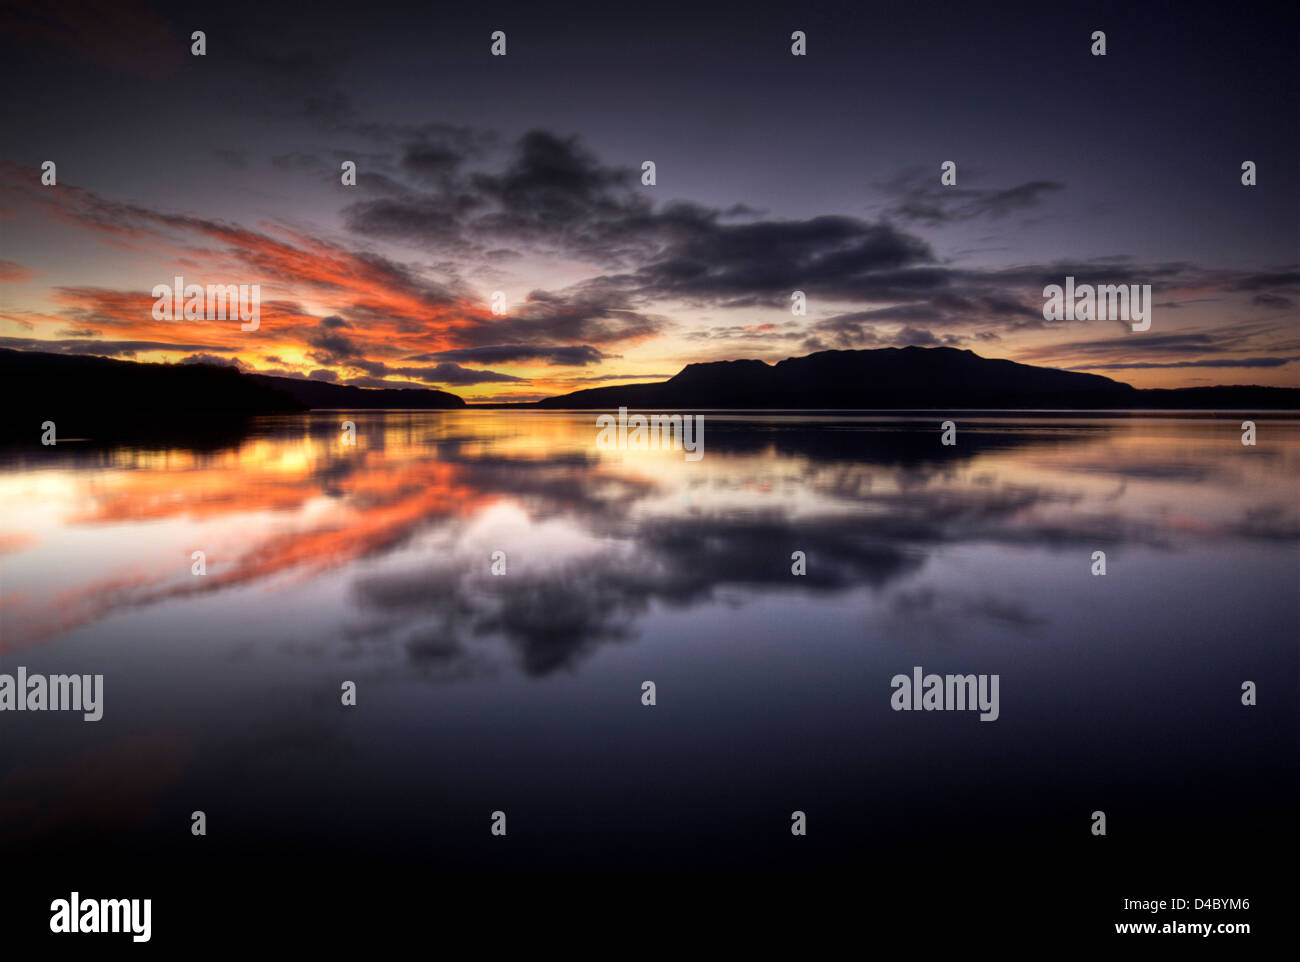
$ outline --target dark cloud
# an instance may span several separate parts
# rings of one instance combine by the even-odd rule
[[[1105,370],[1179,368],[1271,368],[1283,366],[1296,359],[1279,351],[1300,349],[1300,342],[1293,338],[1290,343],[1277,342],[1277,334],[1290,332],[1290,321],[1270,322],[1266,321],[1220,329],[1167,334],[1144,334],[1139,338],[1116,337],[1067,342],[1035,348],[1022,352],[1017,359],[1031,364],[1046,359],[1059,364],[1064,359],[1073,370]],[[1133,361],[1135,344],[1140,350],[1144,360]],[[1266,356],[1261,352],[1271,346],[1278,350],[1278,354]]]
[[[1064,189],[1065,184],[1046,180],[1029,181],[1009,188],[994,189],[959,186],[943,186],[940,182],[940,172],[937,167],[932,171],[914,168],[900,174],[893,180],[877,185],[882,192],[895,198],[895,203],[884,211],[888,216],[933,227],[980,218],[1002,219],[1010,214],[1039,206],[1046,195]],[[960,186],[966,178],[959,165],[957,182]]]
[[[395,366],[371,356],[375,350],[375,345],[363,345],[343,330],[354,330],[354,325],[340,316],[328,316],[320,320],[316,327],[305,334],[305,340],[312,348],[307,355],[316,362],[365,372],[366,377],[349,379],[346,384],[371,387],[428,387],[432,384],[455,385],[501,382],[519,382],[522,378],[486,370],[467,368],[448,360],[431,366]],[[421,383],[406,382],[400,384],[384,380],[390,376],[412,378]],[[330,371],[315,371],[311,377],[318,379],[320,374],[334,374]]]
[[[442,361],[467,362],[473,364],[513,363],[517,362],[538,361],[557,366],[585,366],[611,357],[591,345],[579,345],[548,347],[514,344],[452,349],[408,357],[404,360],[415,362],[435,360]]]
[[[632,169],[603,165],[575,139],[534,129],[521,137],[501,172],[466,172],[464,154],[444,145],[412,144],[406,146],[401,168],[419,182],[401,196],[360,201],[345,209],[345,223],[356,233],[447,249],[460,256],[505,250],[511,258],[522,248],[566,255],[602,265],[623,264],[635,269],[634,275],[604,277],[605,286],[642,299],[677,296],[748,303],[795,290],[855,297],[944,283],[942,278],[893,274],[873,280],[872,272],[894,271],[934,260],[927,243],[890,225],[834,215],[798,220],[733,222],[756,214],[751,208],[734,206],[724,211],[677,201],[655,209]]]
[[[402,381],[387,380],[380,377],[365,376],[346,379],[340,382],[346,386],[370,388],[397,389],[404,390],[427,390],[431,387],[426,384]]]
[[[649,213],[649,201],[631,189],[636,177],[631,169],[604,166],[572,136],[566,138],[535,129],[519,138],[505,167],[497,172],[468,169],[468,160],[482,156],[488,138],[462,129],[404,145],[400,170],[417,182],[400,195],[358,202],[344,210],[345,223],[351,230],[365,235],[451,249],[461,254],[491,250],[500,254],[505,239],[521,247],[564,252],[603,263],[619,259],[629,245],[640,249],[649,239],[636,235],[633,222]]]
[[[615,381],[655,380],[665,380],[672,377],[671,373],[636,374],[619,373],[565,378],[564,384],[579,384]]]
[[[526,380],[515,376],[484,370],[471,369],[452,362],[446,362],[430,367],[399,367],[387,368],[388,372],[402,376],[417,378],[426,382],[460,386],[484,383],[507,382],[518,382]]]
[[[465,159],[463,155],[449,145],[420,143],[407,145],[401,163],[405,171],[420,180],[440,184],[449,182]]]
[[[602,279],[557,292],[536,290],[529,293],[526,301],[505,317],[485,316],[457,330],[456,337],[465,347],[475,348],[526,342],[541,345],[569,346],[578,343],[608,343],[647,337],[667,328],[667,320],[634,309],[635,300],[630,293]]]
[[[128,340],[118,341],[87,339],[42,340],[28,338],[0,337],[0,347],[24,351],[112,357],[134,357],[139,353],[158,351],[230,352],[237,349],[201,344]]]
[[[854,300],[878,296],[900,285],[931,285],[933,278],[908,276],[907,269],[934,260],[928,244],[885,223],[871,223],[850,217],[827,215],[802,220],[720,224],[715,213],[692,209],[671,209],[663,216],[672,219],[675,238],[654,261],[636,272],[634,278],[641,296],[699,298],[734,306],[782,301],[788,303],[792,291],[802,290],[807,294]]]
[[[906,326],[895,337],[893,343],[904,346],[956,346],[964,342],[962,338],[954,335],[935,335],[932,331]]]
[[[780,343],[799,340],[807,349],[868,347],[890,344],[959,344],[974,337],[989,343],[1002,331],[1043,330],[1041,289],[1073,275],[1079,284],[1150,284],[1157,288],[1197,287],[1255,292],[1259,305],[1286,308],[1291,300],[1277,290],[1300,277],[1290,267],[1251,275],[1206,271],[1184,262],[1140,263],[1124,253],[1084,261],[1026,264],[991,271],[939,264],[928,241],[891,223],[837,214],[790,220],[766,219],[755,209],[738,205],[723,209],[678,201],[655,206],[633,170],[603,164],[575,138],[533,129],[514,143],[504,166],[495,172],[476,169],[487,152],[436,140],[409,140],[402,148],[400,169],[412,182],[401,196],[364,201],[347,208],[346,223],[359,233],[434,246],[460,258],[513,259],[530,250],[618,269],[560,292],[532,291],[526,303],[506,317],[477,317],[455,333],[462,350],[493,348],[503,343],[604,344],[662,334],[668,324],[645,309],[666,300],[726,308],[787,306],[793,290],[807,294],[812,318],[818,301],[836,304],[884,303],[890,306],[807,321],[800,331],[732,327],[729,334],[695,331],[686,338]],[[1038,206],[1065,185],[1053,180],[1034,180],[1004,188],[940,187],[937,172],[912,170],[883,187],[897,201],[887,212],[892,218],[934,226],[979,218],[997,219]]]
[[[502,374],[489,370],[466,368],[449,360],[427,367],[397,367],[369,356],[367,348],[341,331],[355,327],[341,316],[322,317],[315,330],[309,330],[304,340],[314,349],[307,354],[318,363],[364,371],[367,377],[354,378],[346,383],[363,387],[427,387],[436,383],[443,385],[472,385],[476,383],[513,382],[525,380],[510,374]],[[310,376],[316,380],[338,380],[338,376],[330,370],[315,370]],[[396,382],[384,380],[390,376],[414,378],[416,382]]]
[[[1219,358],[1168,362],[1131,362],[1092,364],[1087,366],[1087,370],[1103,369],[1108,370],[1136,369],[1179,368],[1203,367],[1208,368],[1266,368],[1279,367],[1295,361],[1300,360],[1300,356],[1284,357]]]
[[[364,350],[361,345],[347,336],[337,332],[338,325],[329,322],[340,321],[335,317],[327,317],[321,321],[318,329],[307,334],[305,338],[307,344],[314,349],[308,352],[309,357],[322,364],[338,364],[363,359]]]
[[[959,346],[971,335],[935,334],[929,328],[959,327],[969,332],[973,326],[1004,322],[1012,327],[1041,321],[1041,306],[1024,305],[1005,296],[943,293],[922,301],[866,311],[849,312],[818,320],[808,327],[809,335],[817,344],[849,349],[877,346]],[[999,339],[995,332],[982,332],[993,336],[980,338],[985,341]],[[900,323],[904,325],[901,330],[893,329]]]
[[[436,197],[395,197],[358,202],[345,210],[344,219],[349,229],[363,235],[439,247],[457,248],[467,252],[472,246],[464,234],[462,217],[477,206],[479,202],[471,195],[460,194]]]
[[[336,316],[322,318],[316,330],[309,331],[304,339],[315,349],[307,353],[309,357],[320,363],[364,371],[379,384],[385,376],[396,375],[426,382],[454,385],[466,385],[480,383],[521,381],[518,377],[485,370],[470,369],[449,361],[432,366],[395,366],[370,356],[376,349],[375,345],[364,345],[339,330],[354,328],[349,322]],[[407,360],[433,357],[433,355],[421,355]]]
[[[1166,334],[1144,335],[1141,341],[1144,350],[1154,354],[1197,354],[1208,353],[1224,345],[1224,336],[1207,332],[1190,332],[1181,334]],[[1127,354],[1130,346],[1124,341],[1110,338],[1065,342],[1032,350],[1025,355],[1031,357],[1063,355],[1104,356],[1119,352]]]
[[[1289,297],[1284,295],[1271,293],[1261,293],[1255,295],[1252,299],[1252,303],[1256,305],[1269,308],[1286,309],[1291,309],[1296,307],[1296,301]]]
[[[224,358],[208,353],[194,353],[180,360],[180,364],[201,364],[241,368],[245,365],[236,358]]]
[[[1292,269],[1254,273],[1238,278],[1229,285],[1231,290],[1242,291],[1256,291],[1271,288],[1285,288],[1300,287],[1300,270]]]
[[[830,347],[841,349],[902,346],[918,346],[923,347],[942,346],[959,347],[967,341],[965,337],[953,334],[937,334],[928,329],[907,325],[896,331],[879,333],[869,329],[847,326],[835,331],[833,339],[828,342],[823,338],[832,330],[820,328],[803,344],[808,351],[824,350]]]
[[[546,239],[574,250],[598,250],[595,246],[620,234],[622,223],[647,211],[650,203],[628,189],[636,179],[632,169],[604,166],[573,137],[564,138],[536,129],[519,138],[512,161],[500,175],[476,174],[471,181],[476,190],[495,207],[475,222],[476,228],[529,241]]]
[[[770,323],[750,325],[730,325],[686,332],[680,336],[684,339],[698,341],[763,341],[800,340],[807,336],[807,326],[800,322],[784,322],[778,325]]]

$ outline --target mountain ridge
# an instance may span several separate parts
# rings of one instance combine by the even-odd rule
[[[787,358],[774,364],[755,359],[690,363],[668,381],[589,388],[533,403],[544,408],[614,408],[633,405],[671,409],[701,408],[852,409],[1031,409],[1052,408],[1107,409],[1128,407],[1185,408],[1208,405],[1300,409],[1300,389],[1239,385],[1168,389],[1141,389],[1102,375],[1029,365],[1005,359],[985,358],[965,348],[908,346],[861,350],[828,350]]]
[[[1152,409],[1163,410],[1300,410],[1300,388],[1228,385],[1142,390],[1102,375],[1033,366],[1005,359],[986,358],[965,349],[908,347],[848,351],[830,350],[786,358],[773,364],[753,358],[687,364],[668,381],[603,386],[520,404],[478,403],[473,407],[698,410],[735,408],[929,410],[933,409],[1074,410]],[[316,409],[466,409],[464,398],[436,389],[365,388],[237,370],[230,366],[199,364],[156,364],[92,356],[20,351],[4,348],[0,350],[0,396],[13,432],[26,433],[32,417],[59,421],[60,434],[120,435],[124,430],[149,434],[164,430],[179,436],[200,426],[221,427],[260,414]]]
[[[465,400],[445,392],[389,389],[367,394],[367,389],[267,375],[247,374],[227,365],[146,363],[96,356],[20,351],[0,347],[0,403],[6,415],[0,422],[0,438],[34,436],[41,423],[55,421],[58,436],[125,439],[162,437],[177,438],[200,434],[218,436],[259,414],[288,413],[317,407],[362,408],[464,408]]]

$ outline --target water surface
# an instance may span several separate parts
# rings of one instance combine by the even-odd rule
[[[1208,845],[1213,852],[1266,843],[1292,813],[1285,775],[1295,756],[1300,421],[1262,420],[1256,447],[1240,444],[1240,418],[958,418],[958,445],[941,447],[937,417],[744,413],[709,416],[701,461],[673,452],[596,450],[595,412],[324,412],[259,420],[246,436],[203,449],[102,447],[76,442],[4,452],[0,476],[0,671],[103,673],[104,720],[48,712],[0,714],[0,847],[16,853],[91,853],[104,864],[187,863],[191,811],[208,813],[207,860],[355,861],[383,868],[653,868],[846,866],[903,852],[951,858],[964,844],[1069,850],[1102,808],[1122,837]],[[1000,719],[982,724],[973,712],[892,712],[890,678],[919,664],[927,671],[1000,674]],[[492,811],[507,812],[508,840],[489,836]],[[809,836],[790,836],[791,811],[807,812]],[[1258,708],[1239,704],[1245,679],[1260,685]],[[339,704],[344,680],[357,683],[357,708]],[[642,681],[656,682],[657,706],[641,705]],[[356,446],[341,443],[341,420],[356,422]],[[1106,552],[1107,575],[1091,575],[1093,552]],[[806,554],[807,575],[791,574],[793,552]],[[493,552],[505,552],[506,574],[493,575]],[[192,574],[193,552],[202,550],[207,574]]]

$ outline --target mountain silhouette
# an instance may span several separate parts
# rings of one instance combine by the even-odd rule
[[[142,363],[81,355],[68,355],[0,349],[0,401],[6,416],[0,420],[0,438],[38,440],[44,421],[55,421],[57,437],[116,440],[223,438],[254,415],[321,408],[463,408],[463,398],[437,390],[374,390],[273,376],[244,374],[228,365]]]
[[[244,378],[254,383],[284,393],[309,408],[366,409],[448,409],[465,407],[465,401],[457,395],[433,389],[390,389],[368,388],[333,384],[328,382],[258,374],[243,374]]]
[[[526,405],[547,408],[702,410],[734,408],[948,410],[1143,409],[1229,411],[1300,410],[1300,388],[1229,386],[1142,390],[1106,377],[983,358],[966,349],[906,347],[856,351],[824,351],[771,364],[754,359],[690,364],[667,382],[615,385],[575,392]],[[362,388],[319,381],[241,372],[232,366],[145,363],[104,358],[0,349],[1,438],[38,439],[42,422],[56,421],[58,437],[106,440],[222,438],[242,429],[253,415],[314,409],[462,409],[467,403],[459,396],[438,390]]]
[[[690,364],[668,381],[651,384],[626,384],[587,389],[535,402],[539,407],[558,408],[724,409],[729,408],[818,409],[1099,409],[1132,408],[1194,409],[1300,409],[1300,389],[1245,386],[1144,390],[1100,375],[1033,366],[1007,360],[984,358],[967,349],[907,347],[869,350],[824,351],[771,364],[755,359]]]

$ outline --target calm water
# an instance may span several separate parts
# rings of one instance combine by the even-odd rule
[[[1085,850],[1091,811],[1106,810],[1113,845],[1199,846],[1208,856],[1270,845],[1295,812],[1286,776],[1296,756],[1300,421],[1261,420],[1258,446],[1240,444],[1240,418],[960,419],[957,447],[939,446],[937,417],[711,415],[700,462],[672,452],[597,451],[593,413],[468,412],[319,414],[262,420],[248,436],[205,451],[91,447],[74,441],[6,453],[0,463],[0,671],[103,673],[104,720],[91,724],[72,713],[0,714],[0,849],[20,857],[93,859],[98,866],[350,862],[381,868],[666,868],[854,866],[905,856],[960,865],[968,852]],[[927,671],[1000,674],[1000,720],[982,724],[973,712],[892,712],[890,678],[919,664]],[[190,837],[190,812],[207,812],[209,837]],[[508,838],[488,834],[493,810],[507,812]],[[790,836],[790,812],[807,812],[808,837]],[[1239,704],[1245,679],[1259,685],[1259,707]],[[356,447],[339,443],[343,417],[357,423]],[[342,681],[356,681],[358,707],[340,705]],[[641,706],[642,681],[657,683],[657,706]],[[1093,551],[1106,551],[1108,575],[1090,575]],[[791,575],[792,551],[806,552],[807,576]],[[207,575],[191,574],[193,551],[206,552]],[[492,575],[492,552],[505,551],[506,575]]]

